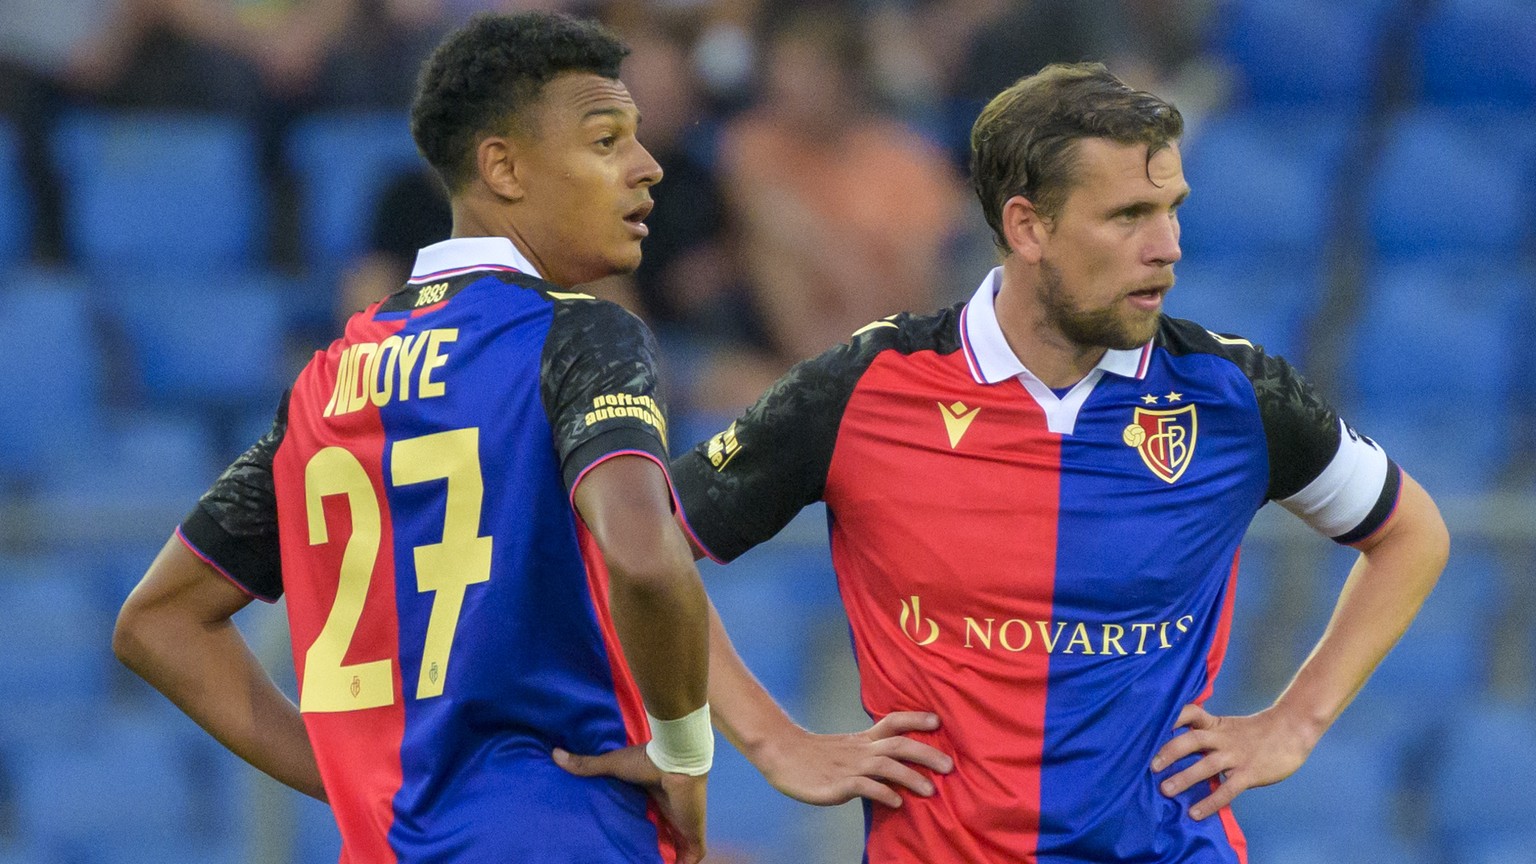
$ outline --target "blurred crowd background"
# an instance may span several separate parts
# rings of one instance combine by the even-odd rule
[[[892,311],[930,309],[966,298],[994,260],[966,175],[968,127],[989,95],[1052,60],[1100,59],[1129,82],[1174,100],[1187,117],[1183,253],[1168,311],[1254,340],[1291,360],[1438,498],[1454,536],[1451,564],[1416,624],[1297,776],[1237,802],[1255,862],[1465,864],[1536,861],[1536,395],[1536,8],[1530,0],[577,0],[541,4],[602,17],[634,47],[623,74],[645,117],[641,137],[665,168],[641,271],[594,287],[647,319],[662,339],[675,451],[713,434],[788,366]],[[397,287],[417,247],[447,236],[447,206],[413,150],[404,116],[419,62],[441,36],[477,11],[530,8],[517,0],[0,0],[0,672],[0,863],[334,862],[338,843],[326,809],[247,770],[112,660],[108,642],[114,612],[174,525],[223,466],[266,428],[285,383],[349,312]],[[747,659],[799,720],[824,731],[863,728],[847,634],[825,550],[824,517],[813,512],[729,569],[706,565],[705,580]],[[1214,698],[1220,711],[1248,711],[1268,704],[1320,633],[1352,557],[1266,507],[1245,545],[1232,643]],[[777,796],[726,746],[712,785],[713,861],[857,862],[863,838],[858,804],[820,811]],[[254,604],[239,620],[281,685],[293,689],[281,610]]]

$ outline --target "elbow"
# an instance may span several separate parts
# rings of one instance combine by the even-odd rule
[[[142,604],[130,596],[118,614],[112,636],[112,650],[117,659],[127,667],[137,672],[143,667],[152,651],[151,637],[154,629]]]
[[[604,555],[613,588],[644,594],[662,594],[674,588],[692,569],[691,561],[680,548],[671,548],[671,544],[659,544],[646,548],[628,544]]]

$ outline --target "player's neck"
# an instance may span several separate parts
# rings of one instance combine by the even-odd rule
[[[451,203],[452,219],[451,238],[480,237],[507,237],[528,262],[533,265],[539,275],[546,280],[563,287],[571,287],[560,282],[558,274],[552,273],[547,261],[542,259],[507,213],[505,208],[478,206],[474,200],[467,197],[454,199]]]
[[[1101,361],[1107,350],[1104,346],[1083,346],[1069,339],[1050,321],[1045,309],[1038,301],[1033,286],[1028,284],[1021,273],[1012,273],[1005,265],[1002,286],[994,300],[996,317],[1005,341],[1018,359],[1028,370],[1050,388],[1057,389],[1071,387],[1088,375]]]

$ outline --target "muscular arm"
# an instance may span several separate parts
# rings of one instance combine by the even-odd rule
[[[645,457],[625,455],[611,458],[590,469],[575,490],[575,504],[599,546],[609,570],[612,613],[618,635],[648,710],[658,719],[675,719],[694,711],[706,702],[708,669],[707,602],[685,540],[674,524],[669,486],[660,467]]]
[[[1217,717],[1194,705],[1185,706],[1177,724],[1191,730],[1174,738],[1157,754],[1152,767],[1157,772],[1190,753],[1205,753],[1198,762],[1163,782],[1164,794],[1175,795],[1220,773],[1226,777],[1215,792],[1190,810],[1196,819],[1211,815],[1246,789],[1278,782],[1299,768],[1323,734],[1354,697],[1386,654],[1408,628],[1442,571],[1449,553],[1449,536],[1434,502],[1406,473],[1395,514],[1377,533],[1353,545],[1362,552],[1340,595],[1326,631],[1289,685],[1271,707],[1247,717]]]
[[[310,742],[297,707],[280,692],[251,652],[231,618],[252,599],[236,588],[174,538],[168,541],[122,607],[113,636],[113,650],[119,658],[235,754],[282,783],[323,801],[325,794]]]

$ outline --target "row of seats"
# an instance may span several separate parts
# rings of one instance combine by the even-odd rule
[[[1393,39],[1405,38],[1412,91],[1430,103],[1447,105],[1506,104],[1536,107],[1536,21],[1526,0],[1431,0],[1426,4],[1401,0],[1240,0],[1226,4],[1213,33],[1213,51],[1234,67],[1244,96],[1254,104],[1322,104],[1359,109],[1377,95],[1384,58],[1398,47]]]
[[[1430,107],[1395,112],[1386,120],[1378,157],[1362,163],[1367,133],[1355,115],[1309,107],[1247,108],[1200,120],[1183,143],[1185,173],[1194,193],[1181,211],[1186,257],[1198,259],[1265,258],[1304,266],[1326,253],[1337,232],[1363,226],[1369,252],[1381,260],[1396,261],[1456,254],[1514,257],[1536,244],[1536,113],[1499,108],[1453,109]],[[1342,211],[1341,191],[1363,182],[1364,199],[1358,214]]]
[[[1363,218],[1375,253],[1387,258],[1406,258],[1457,251],[1490,255],[1516,254],[1536,239],[1536,110],[1423,108],[1401,112],[1389,120],[1380,159],[1361,165],[1359,116],[1348,110],[1290,106],[1243,109],[1200,121],[1185,143],[1186,173],[1196,192],[1186,209],[1186,242],[1192,255],[1214,258],[1263,256],[1307,260],[1321,254],[1339,223],[1339,190],[1350,175],[1367,175]],[[68,230],[80,265],[100,274],[213,272],[254,267],[265,259],[270,204],[257,165],[254,130],[230,117],[77,112],[59,122],[52,149],[64,186]],[[305,259],[316,275],[328,278],[363,248],[373,205],[388,179],[420,163],[401,117],[327,115],[299,122],[287,137],[287,157],[301,182],[300,237]],[[0,126],[0,200],[26,201],[14,132]],[[21,254],[31,225],[27,207],[9,206],[0,218],[0,253]]]

